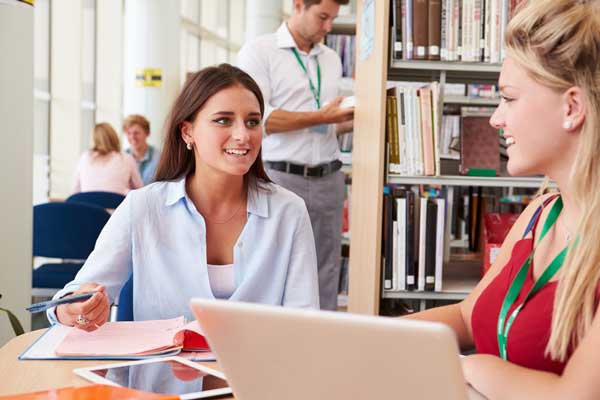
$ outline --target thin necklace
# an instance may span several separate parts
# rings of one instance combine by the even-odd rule
[[[224,221],[218,221],[211,219],[210,219],[205,216],[204,217],[206,220],[212,223],[217,224],[225,224],[231,221],[239,211],[244,203],[243,199],[235,211],[229,218]]]

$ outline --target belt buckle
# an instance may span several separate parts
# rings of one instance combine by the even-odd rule
[[[308,172],[309,167],[308,165],[304,165],[303,168],[303,177],[305,178],[309,177]]]

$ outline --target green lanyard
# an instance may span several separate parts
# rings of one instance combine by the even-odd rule
[[[313,83],[308,73],[308,71],[301,58],[296,48],[291,48],[298,62],[302,68],[305,74],[309,81],[310,89],[316,101],[317,109],[320,109],[321,105],[321,72],[320,65],[316,57],[317,69],[317,83],[318,87],[316,90]]]
[[[510,286],[502,304],[498,320],[497,333],[499,352],[502,359],[507,360],[507,341],[509,331],[516,317],[528,300],[536,294],[556,273],[561,267],[567,254],[568,246],[565,247],[554,259],[542,274],[525,298],[522,304],[515,308],[507,320],[506,319],[509,310],[514,303],[522,288],[530,267],[537,244],[518,272]],[[549,213],[538,241],[538,245],[555,222],[562,209],[563,205],[561,198],[559,196]]]

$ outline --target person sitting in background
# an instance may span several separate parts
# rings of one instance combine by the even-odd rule
[[[165,140],[156,176],[157,182],[131,192],[116,210],[98,238],[95,248],[74,280],[66,285],[55,297],[97,291],[95,295],[85,302],[62,305],[47,311],[50,321],[91,330],[107,321],[111,304],[129,277],[133,276],[133,302],[134,320],[165,319],[183,315],[192,320],[189,300],[193,297],[227,299],[293,307],[319,308],[316,251],[309,214],[302,198],[270,181],[263,168],[261,157],[263,99],[259,88],[249,75],[237,68],[224,64],[200,70],[188,79],[172,108],[166,127]]]
[[[554,180],[560,193],[540,196],[527,207],[513,226],[491,268],[466,299],[460,303],[413,314],[410,318],[443,322],[454,328],[462,348],[475,348],[477,353],[463,358],[463,369],[466,380],[489,399],[600,399],[600,318],[598,306],[600,298],[600,191],[600,97],[600,2],[596,0],[537,0],[523,3],[507,27],[505,37],[507,56],[501,69],[499,84],[502,100],[490,120],[491,126],[502,130],[508,146],[508,172],[515,176],[542,174]]]
[[[147,139],[150,133],[150,124],[148,120],[141,115],[133,114],[127,117],[123,123],[123,130],[130,145],[126,152],[132,155],[136,161],[144,185],[154,182],[154,175],[159,161],[160,153],[151,145],[147,143]]]
[[[90,191],[106,191],[126,195],[130,190],[139,188],[143,186],[135,161],[131,155],[122,152],[117,134],[109,123],[99,123],[94,127],[92,137],[92,148],[81,156],[77,167],[74,193]]]

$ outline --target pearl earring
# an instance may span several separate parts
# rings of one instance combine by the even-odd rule
[[[186,143],[186,146],[187,150],[192,150],[192,144],[190,143]]]
[[[563,124],[563,128],[567,130],[572,128],[572,121],[570,120],[566,120]]]

